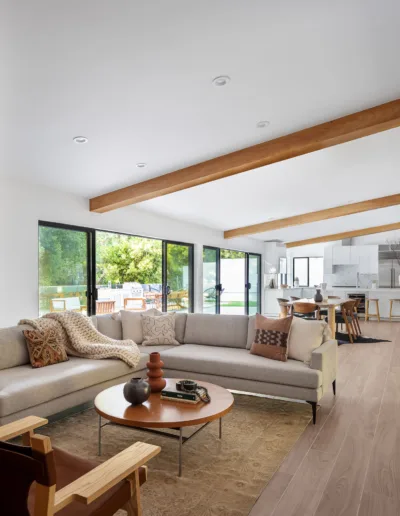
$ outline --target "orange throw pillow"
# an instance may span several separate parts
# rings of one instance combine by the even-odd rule
[[[251,354],[259,355],[274,360],[285,361],[287,360],[288,350],[287,343],[293,316],[279,319],[269,319],[259,314],[256,314],[255,326],[256,334],[250,350]]]
[[[58,342],[56,332],[52,329],[43,332],[36,330],[24,330],[24,334],[27,344],[31,364],[33,368],[39,368],[55,364],[69,360],[66,353],[64,346]]]

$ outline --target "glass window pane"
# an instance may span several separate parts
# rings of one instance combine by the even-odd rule
[[[260,312],[261,308],[259,305],[259,292],[260,276],[261,260],[260,256],[249,254],[249,278],[248,280],[251,286],[249,290],[249,307],[248,311],[249,315],[253,315]]]
[[[293,258],[293,274],[294,282],[297,278],[299,281],[299,286],[303,287],[305,286],[309,286],[308,281],[308,258]]]
[[[96,313],[111,313],[123,309],[137,311],[153,308],[162,309],[162,241],[153,239],[107,232],[96,231],[96,279],[98,291],[98,299],[96,303]]]
[[[245,252],[226,250],[221,250],[220,254],[221,282],[223,291],[220,297],[220,314],[245,314]]]
[[[43,226],[39,226],[39,316],[49,312],[58,312],[70,310],[87,313],[87,301],[86,292],[88,288],[87,283],[87,240],[88,236],[86,232],[82,231]]]
[[[191,309],[191,273],[190,254],[191,248],[187,245],[167,243],[167,285],[169,288],[169,293],[167,299],[167,311],[172,311],[189,312]]]
[[[323,281],[323,257],[309,257],[309,286],[319,286]]]
[[[210,313],[215,314],[217,311],[217,298],[216,294],[217,274],[217,249],[203,248],[203,313]]]

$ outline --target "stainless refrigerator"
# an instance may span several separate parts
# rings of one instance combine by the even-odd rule
[[[389,245],[379,245],[379,287],[384,288],[392,288],[399,287],[400,266],[396,257],[396,252],[391,250]]]

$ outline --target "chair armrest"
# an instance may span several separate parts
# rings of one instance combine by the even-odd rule
[[[30,432],[37,428],[44,426],[48,423],[48,420],[46,419],[34,416],[29,416],[24,418],[2,426],[0,426],[0,441],[5,441],[21,435],[25,433]]]
[[[57,512],[73,501],[77,501],[84,504],[90,504],[122,480],[125,479],[141,466],[161,451],[160,447],[145,443],[137,442],[135,444],[127,448],[112,458],[92,470],[78,479],[56,492],[55,499],[54,512]]]
[[[338,345],[336,340],[330,340],[325,342],[318,348],[313,351],[311,361],[310,368],[322,371],[323,381],[323,391],[326,392],[328,388],[330,388],[333,381],[336,380],[337,368]]]

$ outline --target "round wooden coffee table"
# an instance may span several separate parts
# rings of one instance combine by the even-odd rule
[[[179,440],[179,476],[182,476],[182,446],[215,419],[219,419],[219,438],[222,439],[222,417],[231,411],[234,401],[232,394],[227,390],[219,386],[204,381],[198,384],[207,388],[211,399],[211,403],[205,403],[201,401],[196,405],[175,401],[161,399],[160,393],[152,393],[147,401],[141,405],[133,406],[126,401],[123,395],[124,384],[117,385],[104,390],[96,396],[94,404],[99,417],[98,442],[98,452],[101,456],[101,432],[103,427],[111,424],[122,425],[173,438]],[[203,425],[188,437],[183,436],[182,428],[187,426]],[[166,389],[175,387],[177,379],[167,379]],[[179,431],[179,435],[167,433],[157,429],[173,429]],[[107,423],[102,424],[102,418],[106,419]]]

